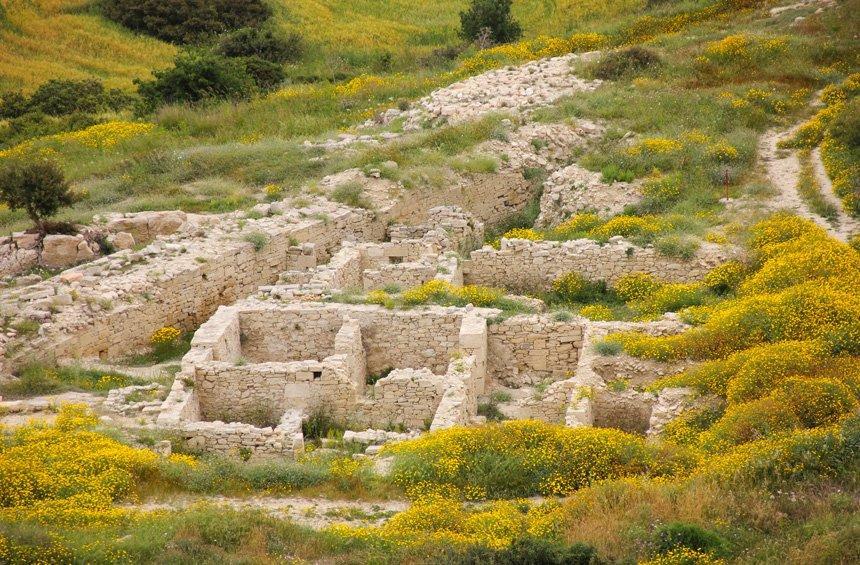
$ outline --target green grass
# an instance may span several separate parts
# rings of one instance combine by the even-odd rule
[[[76,390],[103,393],[114,388],[145,383],[140,379],[119,373],[85,369],[73,366],[54,366],[37,363],[33,363],[23,368],[18,375],[17,379],[0,385],[0,396],[11,398],[23,398]]]
[[[810,153],[808,150],[802,150],[799,156],[801,168],[797,188],[799,193],[809,208],[816,214],[826,219],[832,223],[838,221],[838,209],[823,196],[822,189],[815,175]]]
[[[119,362],[120,365],[131,366],[150,366],[180,359],[190,350],[193,332],[185,332],[177,340],[151,347],[142,352],[130,355]]]

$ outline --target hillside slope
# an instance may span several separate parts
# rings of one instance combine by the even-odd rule
[[[79,0],[3,0],[0,4],[0,90],[24,89],[29,91],[50,78],[82,78],[93,76],[103,79],[109,87],[132,88],[132,79],[149,76],[151,70],[167,66],[175,51],[174,47],[159,41],[134,34],[87,10],[88,1]]]
[[[133,88],[132,79],[149,77],[151,70],[168,66],[177,48],[165,42],[130,32],[99,15],[91,0],[0,0],[0,91],[18,89],[29,91],[51,78],[99,77],[110,87]],[[335,0],[270,0],[276,27],[302,34],[311,46],[309,56],[301,66],[316,74],[322,69],[332,69],[349,74],[380,67],[380,58],[392,60],[397,68],[413,67],[434,50],[457,42],[458,14],[467,4],[462,0],[448,0],[430,3],[396,0],[392,2]],[[617,0],[610,2],[555,0],[518,0],[514,5],[514,13],[523,26],[526,37],[565,35],[643,7],[643,0]]]

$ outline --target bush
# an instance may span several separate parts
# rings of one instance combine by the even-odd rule
[[[613,286],[616,293],[623,301],[627,302],[647,299],[659,290],[664,284],[651,274],[642,272],[634,272],[623,275],[617,279]]]
[[[193,43],[212,35],[235,29],[258,26],[271,16],[271,9],[261,0],[103,0],[101,4],[102,12],[106,17],[131,29],[174,43]]]
[[[836,116],[830,128],[832,137],[836,139],[839,143],[854,151],[860,150],[860,96],[847,103],[843,109]]]
[[[610,52],[604,56],[594,69],[594,76],[603,80],[616,80],[625,75],[638,73],[646,69],[658,66],[661,62],[659,56],[654,52],[648,49],[640,47],[631,47],[624,49]]]
[[[0,119],[12,119],[20,117],[28,111],[28,103],[26,97],[20,92],[9,91],[0,95]]]
[[[701,435],[701,446],[710,451],[724,451],[731,447],[768,437],[780,433],[797,429],[801,427],[801,422],[794,414],[791,409],[778,399],[769,397],[734,406],[728,409],[723,417],[708,430]]]
[[[264,92],[272,90],[279,86],[283,82],[286,77],[283,67],[279,64],[267,60],[259,57],[248,57],[242,59],[247,73],[253,80],[259,90]]]
[[[218,52],[225,57],[257,57],[275,63],[281,63],[300,60],[305,50],[303,39],[299,34],[293,33],[286,36],[277,35],[270,30],[263,30],[255,28],[243,28],[222,37],[218,46]]]
[[[138,82],[138,90],[148,109],[153,109],[161,104],[172,103],[195,103],[210,99],[240,99],[249,97],[255,90],[255,80],[248,72],[243,60],[226,58],[202,51],[187,51],[178,55],[172,68],[154,72],[155,80],[146,82]]]
[[[657,553],[665,553],[680,546],[706,553],[719,553],[725,549],[725,541],[719,534],[696,525],[682,522],[671,522],[657,528],[655,535],[655,549]]]
[[[685,454],[664,452],[658,446],[647,443],[643,438],[617,430],[594,428],[571,428],[530,420],[519,420],[476,427],[456,427],[429,433],[418,438],[386,446],[385,451],[396,456],[391,475],[393,482],[404,487],[410,496],[417,497],[433,492],[455,494],[471,499],[523,497],[538,494],[564,496],[595,481],[642,474],[661,475],[685,469],[692,463]]]
[[[678,258],[685,260],[689,260],[694,258],[699,247],[699,242],[692,238],[679,236],[674,234],[661,237],[655,240],[654,244],[656,249],[661,255]]]
[[[551,540],[533,537],[527,537],[513,541],[509,547],[502,549],[494,549],[481,545],[470,545],[464,548],[447,549],[433,562],[455,565],[525,565],[587,565],[597,562],[597,550],[591,546],[581,543],[576,543],[568,546]]]
[[[512,17],[510,11],[513,0],[472,0],[468,10],[460,13],[461,26],[460,35],[465,40],[474,41],[489,35],[488,39],[495,43],[506,43],[518,40],[522,35],[522,30],[520,26]]]
[[[258,252],[264,248],[268,242],[268,237],[264,233],[260,232],[253,232],[244,236],[243,240],[251,244],[254,250]]]
[[[617,165],[613,163],[604,166],[601,170],[601,178],[602,182],[611,184],[615,182],[632,182],[636,176],[634,171],[627,169],[622,169]]]
[[[578,273],[571,272],[562,275],[553,281],[552,286],[552,291],[560,301],[567,302],[587,302],[593,300],[603,294],[605,290],[605,284],[588,281]]]
[[[98,81],[92,79],[76,80],[52,79],[40,85],[30,98],[29,107],[54,116],[70,114],[76,112],[94,113],[100,110],[103,106],[105,93],[102,84]]]
[[[14,160],[8,162],[0,171],[0,200],[12,210],[22,209],[39,229],[41,233],[46,233],[45,219],[55,215],[60,208],[74,203],[74,198],[59,166],[53,160],[39,159],[30,161]]]
[[[364,189],[359,183],[345,183],[335,188],[331,195],[331,199],[337,202],[356,208],[361,208],[368,209],[372,208],[372,203],[364,196]]]

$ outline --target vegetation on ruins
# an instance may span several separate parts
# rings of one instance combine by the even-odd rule
[[[379,459],[352,456],[360,447],[343,444],[344,425],[321,411],[302,421],[307,450],[295,460],[257,461],[247,447],[233,458],[202,453],[189,441],[139,426],[118,429],[81,404],[58,405],[47,421],[0,428],[0,562],[246,563],[296,561],[346,563],[852,563],[860,561],[856,540],[860,531],[860,235],[827,230],[797,214],[772,212],[773,189],[756,164],[769,131],[787,132],[781,148],[800,150],[799,209],[831,229],[860,214],[860,77],[857,57],[859,0],[812,1],[781,12],[787,2],[756,0],[515,0],[414,2],[294,1],[287,6],[258,0],[38,0],[0,3],[0,225],[5,233],[62,222],[85,223],[98,213],[180,209],[190,212],[232,212],[294,196],[293,209],[324,194],[321,178],[351,168],[392,185],[389,197],[405,200],[477,179],[496,184],[504,174],[530,185],[536,196],[519,211],[485,230],[487,243],[499,248],[500,238],[563,242],[587,237],[595,247],[617,237],[683,262],[710,246],[735,246],[745,255],[711,269],[701,281],[678,283],[642,271],[596,281],[579,272],[561,273],[540,293],[554,322],[682,320],[680,333],[615,332],[591,342],[588,353],[608,362],[665,361],[683,366],[640,388],[620,379],[616,393],[645,394],[692,388],[695,402],[653,438],[607,428],[574,428],[531,420],[505,420],[498,391],[478,400],[487,425],[444,429],[385,446]],[[573,63],[572,73],[601,84],[523,114],[505,106],[470,122],[455,113],[409,120],[421,97],[440,87],[524,62],[588,51],[602,52]],[[408,508],[367,526],[342,523],[312,529],[265,510],[199,503],[184,508],[176,500],[210,500],[220,494],[239,504],[273,496],[295,496],[375,504],[392,499],[408,501]],[[498,308],[506,316],[532,312],[531,299],[511,297],[508,289],[433,281],[418,286],[336,294],[331,300],[411,309],[427,305]],[[558,222],[538,223],[542,187],[551,177],[550,163],[581,166],[608,188],[630,185],[642,197],[610,213],[581,206]],[[121,372],[25,363],[0,393],[11,400],[71,391],[95,394],[147,381]],[[517,129],[530,124],[578,126],[582,120],[598,124],[601,133],[558,156],[544,138],[525,139],[523,156],[483,151],[488,144],[510,144]],[[119,363],[150,366],[179,358],[190,349],[191,334],[169,325],[135,343],[150,343]],[[40,312],[23,322],[4,311],[4,345],[40,340],[53,329]],[[275,220],[254,209],[230,236],[269,256],[269,238],[253,222]],[[349,207],[373,208],[363,185],[345,183],[326,196]],[[380,143],[338,145],[338,139],[364,134]],[[250,416],[259,425],[276,425],[278,419],[263,410]],[[163,457],[151,449],[169,439],[173,453]],[[197,268],[217,268],[215,259],[198,257]],[[814,167],[819,154],[832,189]],[[391,457],[390,475],[376,469]],[[10,283],[3,293],[28,293]]]

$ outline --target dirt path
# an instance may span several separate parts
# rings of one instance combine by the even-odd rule
[[[765,165],[768,179],[777,192],[775,199],[770,206],[774,209],[786,209],[812,221],[832,233],[833,228],[824,218],[810,211],[798,192],[797,187],[801,168],[799,159],[796,151],[778,149],[778,143],[792,135],[792,130],[785,132],[769,130],[759,140],[759,158]]]
[[[838,228],[835,229],[835,235],[846,242],[852,235],[860,234],[860,221],[845,212],[840,199],[834,192],[832,182],[827,173],[822,160],[821,155],[820,148],[816,148],[811,153],[813,169],[818,184],[825,199],[833,205],[837,212]]]
[[[838,215],[838,222],[834,226],[824,218],[811,211],[799,193],[798,188],[801,166],[797,151],[779,149],[778,144],[781,140],[789,138],[793,133],[793,129],[781,132],[771,129],[761,137],[759,143],[759,159],[765,166],[768,180],[777,191],[777,195],[767,206],[773,210],[786,209],[814,222],[833,236],[843,241],[847,241],[851,235],[860,232],[860,223],[845,213],[839,200],[833,192],[832,184],[824,169],[818,148],[812,154],[813,168],[823,196],[829,202],[836,208]]]
[[[375,501],[376,502],[297,497],[249,497],[245,498],[218,496],[186,496],[173,497],[168,501],[149,501],[137,504],[128,504],[119,506],[122,508],[146,512],[160,510],[182,510],[201,503],[238,509],[252,509],[261,510],[275,517],[289,519],[299,524],[316,529],[320,529],[334,524],[343,523],[353,526],[369,526],[382,524],[395,514],[409,508],[409,502],[401,500]]]

